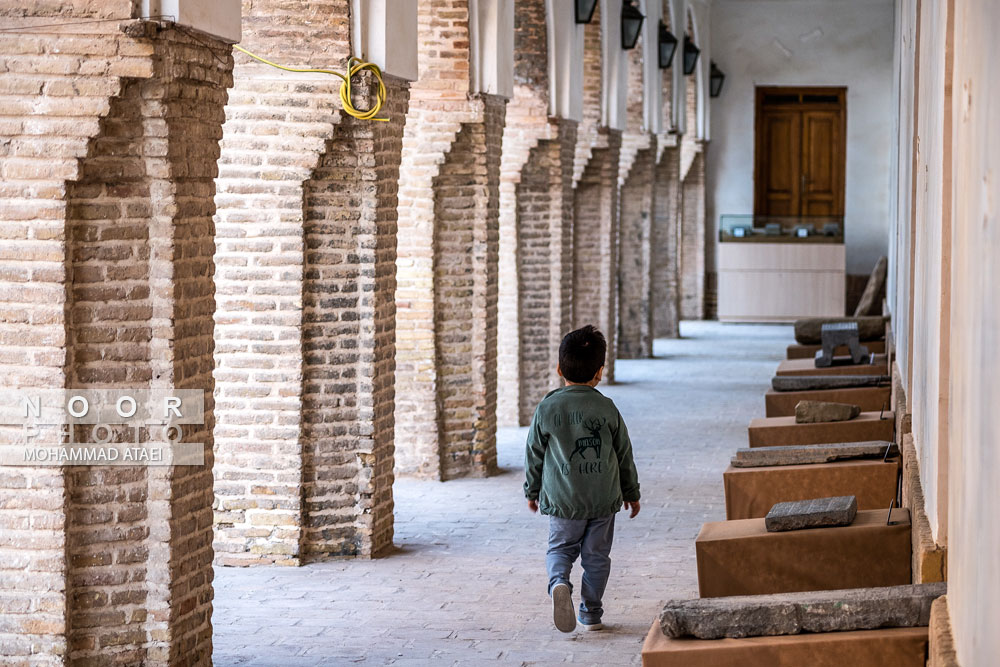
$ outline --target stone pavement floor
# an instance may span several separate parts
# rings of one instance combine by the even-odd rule
[[[400,479],[395,482],[395,552],[383,559],[323,562],[302,567],[215,568],[214,663],[220,666],[289,667],[323,665],[545,665],[568,663],[587,665],[639,665],[642,641],[666,598],[697,596],[694,540],[703,522],[724,519],[722,473],[733,451],[745,443],[747,421],[763,414],[763,394],[792,334],[789,327],[685,322],[680,340],[656,340],[653,359],[619,361],[616,384],[599,388],[617,402],[632,436],[642,493],[642,511],[634,521],[619,513],[610,579],[604,602],[606,631],[563,635],[552,627],[544,564],[547,519],[529,512],[522,494],[524,428],[501,428],[498,440],[501,474],[488,478],[440,482]],[[579,566],[573,571],[574,595],[579,589]]]

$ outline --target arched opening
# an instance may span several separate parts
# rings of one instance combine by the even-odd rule
[[[564,220],[572,214],[572,198],[568,196],[572,175],[572,152],[575,146],[575,133],[569,131],[568,136],[540,141],[531,150],[516,189],[517,215],[517,261],[519,324],[519,421],[522,425],[529,423],[537,405],[548,391],[557,386],[558,341],[571,324],[569,301],[572,284],[569,273],[571,228]]]

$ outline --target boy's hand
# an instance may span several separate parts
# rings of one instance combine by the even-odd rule
[[[537,513],[538,509],[538,504],[536,500],[528,500],[528,506],[531,512],[536,513]]]
[[[630,510],[629,519],[635,518],[640,511],[640,502],[636,501],[630,502],[626,501],[624,504],[624,508]]]

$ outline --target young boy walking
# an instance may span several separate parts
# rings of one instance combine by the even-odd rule
[[[554,625],[562,632],[571,632],[579,621],[585,630],[602,630],[602,601],[609,575],[615,516],[624,504],[633,519],[640,511],[640,493],[631,445],[625,424],[614,403],[595,388],[602,378],[607,346],[604,336],[594,327],[589,325],[565,335],[560,345],[558,372],[564,381],[564,386],[549,393],[536,408],[527,439],[525,494],[531,511],[550,515],[550,525],[546,562],[549,578],[548,590],[552,600]],[[573,609],[570,571],[577,557],[581,558],[583,573],[579,618]]]

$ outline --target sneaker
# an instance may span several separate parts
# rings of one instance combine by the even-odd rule
[[[567,633],[572,632],[575,628],[577,621],[573,606],[571,595],[571,590],[568,584],[564,583],[558,583],[553,587],[551,592],[553,611],[553,620],[556,628],[562,632]]]
[[[604,629],[603,624],[599,621],[591,623],[587,623],[582,620],[579,620],[579,624],[581,628],[585,631],[600,631]]]

